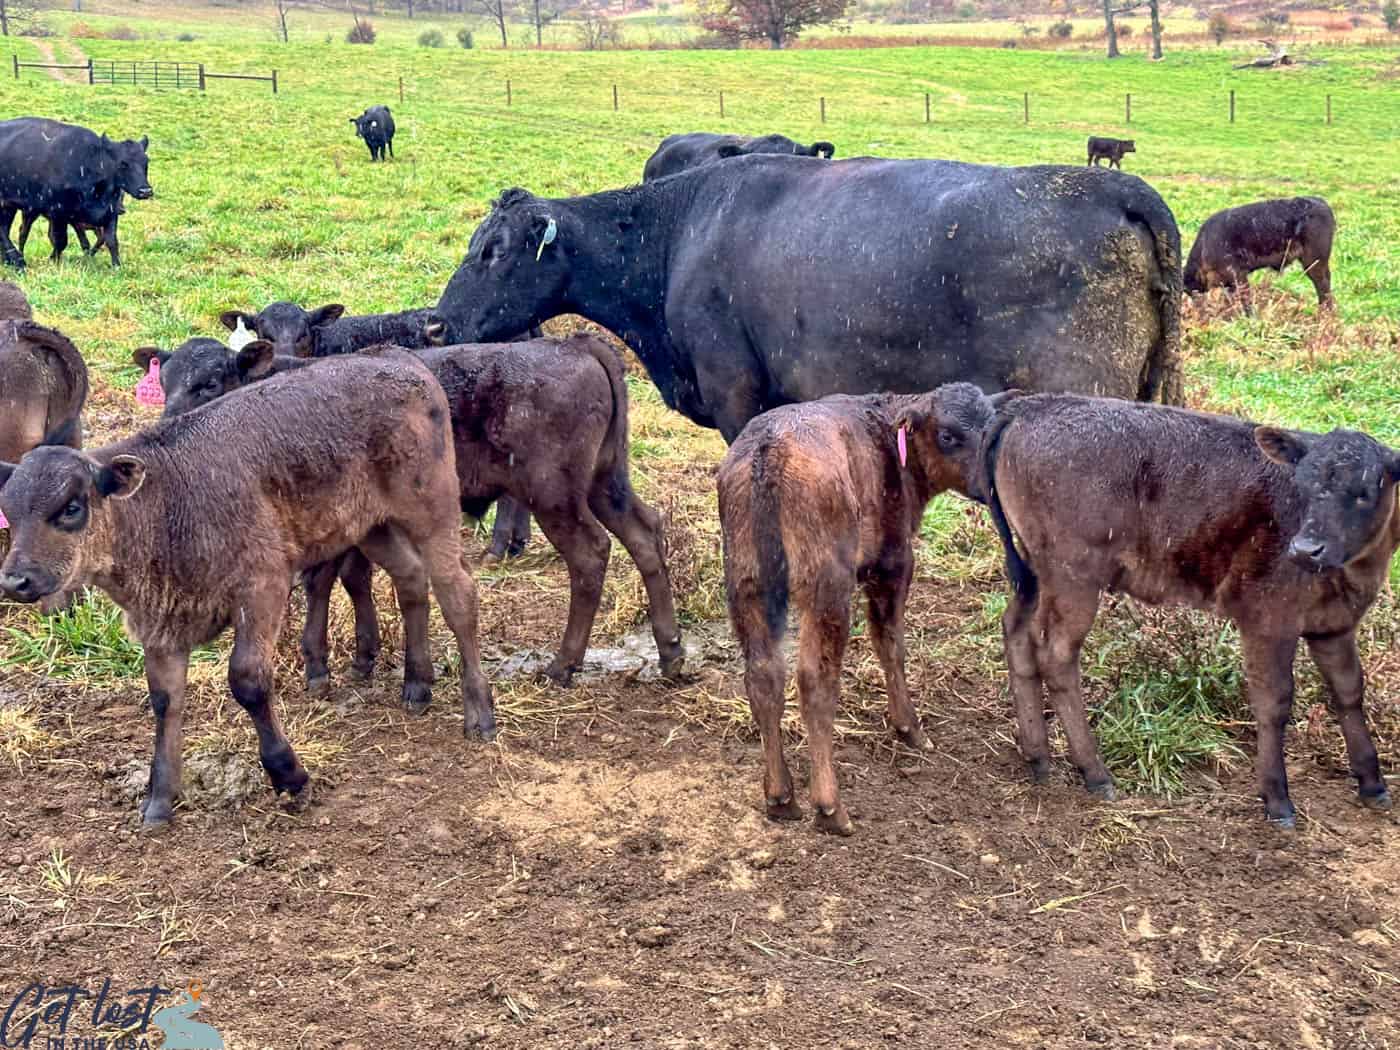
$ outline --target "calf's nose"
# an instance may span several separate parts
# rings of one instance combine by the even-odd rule
[[[21,573],[6,572],[0,574],[0,589],[10,596],[23,601],[32,601],[36,597],[34,584],[31,578]]]
[[[1320,541],[1299,535],[1294,538],[1289,547],[1290,554],[1294,559],[1316,565],[1320,564],[1326,552],[1326,544]]]

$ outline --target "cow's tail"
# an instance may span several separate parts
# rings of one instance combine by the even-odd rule
[[[620,478],[627,494],[630,498],[630,483],[628,479],[629,445],[628,401],[623,362],[615,350],[598,337],[590,334],[580,334],[571,341],[594,358],[607,376],[612,400],[612,412],[604,437],[601,452],[603,461],[600,465],[609,472],[609,477]],[[616,499],[621,493],[613,494],[614,485],[610,485],[610,498]]]
[[[1038,580],[1034,572],[1019,551],[1002,503],[996,478],[996,464],[1004,432],[1014,419],[1010,414],[1003,412],[997,415],[983,443],[983,466],[988,507],[996,530],[1004,549],[1007,575],[1014,593],[1028,606],[1035,601],[1038,591]]]
[[[37,347],[44,353],[63,380],[60,388],[50,388],[45,431],[54,434],[64,428],[76,434],[75,447],[81,447],[81,431],[75,425],[85,404],[89,389],[87,368],[79,350],[66,336],[54,329],[29,321],[21,321],[16,326],[16,336]]]
[[[732,451],[719,470],[719,499],[727,601],[730,617],[747,659],[756,641],[764,648],[777,645],[785,632],[789,599],[789,563],[782,532],[778,486],[782,474],[781,451],[761,438],[747,455],[747,471],[737,464]]]
[[[1183,293],[1183,278],[1180,233],[1173,214],[1157,192],[1141,179],[1118,180],[1128,195],[1124,203],[1127,217],[1147,229],[1153,245],[1154,279],[1153,286],[1158,306],[1158,338],[1144,367],[1137,397],[1141,401],[1159,401],[1169,405],[1184,405],[1184,388],[1181,352]]]
[[[764,602],[764,616],[771,638],[775,641],[780,640],[785,632],[789,599],[789,562],[782,532],[779,497],[781,469],[775,461],[780,455],[779,450],[771,446],[762,447],[756,457],[752,478],[751,523],[757,560],[756,574]]]

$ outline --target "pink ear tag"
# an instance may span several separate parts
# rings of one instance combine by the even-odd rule
[[[9,524],[3,512],[4,511],[0,511],[0,529],[7,529],[9,526]]]
[[[907,463],[907,446],[906,427],[902,425],[897,429],[897,446],[900,464],[903,468]]]
[[[152,357],[149,364],[149,372],[137,383],[135,398],[139,404],[151,406],[161,406],[165,404],[165,397],[160,382],[160,362],[158,358]]]

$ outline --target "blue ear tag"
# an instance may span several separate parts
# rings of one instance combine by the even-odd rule
[[[551,217],[548,221],[546,229],[539,246],[537,250],[536,261],[540,261],[544,248],[554,242],[557,236],[557,224],[555,219]]]

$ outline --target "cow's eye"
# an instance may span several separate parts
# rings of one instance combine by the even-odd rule
[[[63,508],[60,513],[60,519],[64,521],[73,521],[81,517],[84,509],[82,503],[77,500],[70,500]]]
[[[218,380],[210,380],[203,385],[202,390],[207,393],[215,394],[218,393],[220,384]]]

